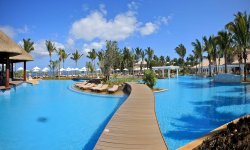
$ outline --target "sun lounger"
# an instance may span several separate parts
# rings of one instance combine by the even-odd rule
[[[92,84],[93,83],[88,83],[84,85],[81,85],[77,86],[81,89],[86,86],[88,86]]]
[[[118,85],[114,85],[113,87],[108,89],[109,94],[110,93],[114,93],[118,91],[119,87]]]
[[[95,87],[92,87],[91,90],[94,91],[102,87],[103,85],[104,84],[99,84]]]
[[[96,85],[92,83],[89,85],[84,86],[80,89],[86,90],[91,88],[95,86]]]
[[[85,81],[83,82],[79,82],[75,83],[75,86],[78,87],[82,85],[86,85],[88,83]]]
[[[97,88],[96,91],[100,92],[105,91],[108,89],[108,84],[104,84],[101,88]]]

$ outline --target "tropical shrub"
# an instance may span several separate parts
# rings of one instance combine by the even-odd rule
[[[145,84],[146,84],[151,88],[153,88],[156,83],[157,80],[156,75],[154,72],[155,71],[150,70],[146,70],[144,73],[143,80]]]

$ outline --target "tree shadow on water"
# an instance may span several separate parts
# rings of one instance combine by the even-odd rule
[[[178,118],[174,118],[172,119],[177,120],[170,124],[173,126],[173,130],[170,130],[164,133],[164,136],[177,140],[193,140],[199,137],[204,135],[214,129],[241,116],[245,115],[250,112],[246,112],[234,113],[234,110],[229,111],[225,112],[216,110],[218,109],[217,108],[225,106],[245,105],[250,103],[250,99],[246,97],[246,94],[241,94],[243,95],[235,97],[225,96],[214,96],[211,100],[205,101],[193,102],[189,102],[193,105],[194,109],[194,113],[190,115],[183,115]]]
[[[215,87],[230,86],[238,86],[243,84],[237,83],[229,83],[231,84],[225,83],[217,83],[212,81],[202,82],[185,82],[181,81],[177,83],[179,84],[179,85],[184,87],[187,88],[198,88],[196,89],[203,88],[211,88]],[[245,86],[247,86],[246,84]]]

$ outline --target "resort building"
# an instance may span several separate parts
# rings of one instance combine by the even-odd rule
[[[26,62],[28,61],[32,61],[33,59],[31,55],[29,54],[16,43],[4,33],[1,30],[0,32],[0,61],[1,65],[0,78],[0,85],[1,89],[9,89],[10,87],[10,82],[14,80],[14,63],[24,62],[22,63],[24,63],[23,68],[24,68],[23,75],[23,81],[26,81]]]
[[[227,73],[238,74],[244,75],[244,61],[242,58],[242,63],[239,63],[238,57],[236,56],[232,59],[234,60],[230,63],[229,61],[227,64]],[[200,74],[208,75],[209,73],[209,63],[208,59],[204,58],[202,62],[191,68],[193,72],[196,72]],[[218,64],[214,64],[212,60],[211,66],[211,74],[218,73],[224,73],[225,71],[225,63],[224,58],[220,58],[219,60],[218,57],[216,61],[217,63]],[[247,58],[246,62],[247,74],[249,73],[250,69],[250,49],[248,49],[247,52]]]

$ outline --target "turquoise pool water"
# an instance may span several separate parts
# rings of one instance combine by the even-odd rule
[[[157,87],[163,87],[169,89],[168,91],[160,93],[155,94],[156,98],[156,112],[162,133],[169,148],[174,150],[203,135],[217,127],[241,116],[250,113],[250,85],[244,84],[232,84],[228,85],[216,83],[211,82],[211,79],[198,78],[198,77],[185,76],[180,78],[158,80]]]
[[[35,86],[24,84],[5,92],[0,92],[0,150],[15,150],[19,149],[32,150],[69,150],[92,149],[100,135],[107,122],[113,114],[113,113],[124,100],[126,98],[114,97],[104,97],[87,95],[75,92],[69,89],[69,86],[73,84],[73,81],[40,81],[39,85]]]

